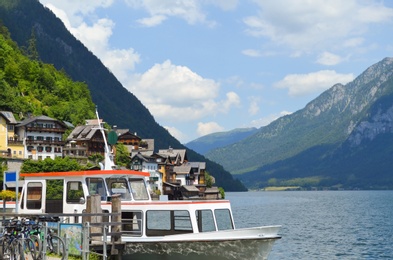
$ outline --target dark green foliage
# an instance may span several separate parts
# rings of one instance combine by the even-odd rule
[[[35,36],[35,46],[39,56],[38,60],[52,65],[59,70],[63,70],[70,76],[72,80],[82,82],[88,86],[93,102],[97,105],[100,112],[100,117],[111,125],[116,125],[120,128],[127,128],[139,134],[142,139],[155,139],[155,150],[171,147],[175,149],[186,149],[181,143],[169,134],[167,130],[155,122],[153,117],[146,108],[133,94],[126,90],[110,71],[68,31],[59,19],[49,10],[45,8],[36,0],[25,0],[23,1],[0,1],[0,17],[3,23],[11,33],[12,39],[25,50],[31,50],[33,35]],[[64,96],[69,105],[59,101],[54,107],[47,105],[56,102],[51,96],[45,99],[45,105],[41,105],[36,100],[38,94],[41,98],[44,93],[40,84],[54,86],[46,82],[51,82],[51,73],[45,73],[38,77],[35,83],[37,88],[35,92],[29,94],[33,102],[29,103],[12,102],[9,95],[21,93],[8,88],[14,86],[13,77],[9,77],[7,86],[2,86],[0,80],[0,99],[2,103],[0,109],[7,108],[13,111],[32,111],[72,122],[76,126],[82,119],[95,118],[90,112],[95,109],[82,100],[90,98],[90,95],[80,89],[78,95]],[[214,162],[210,161],[206,164],[209,170],[216,179],[217,184],[229,191],[246,190],[240,181],[234,180],[230,174]],[[59,84],[55,86],[56,90],[52,95],[58,96],[68,88],[70,83],[66,80],[56,80]],[[194,153],[192,155],[194,161],[205,161],[204,156]],[[6,87],[7,94],[4,101],[1,92]],[[42,65],[39,61],[34,61],[37,66]],[[76,83],[73,87],[78,88],[77,85],[83,83]],[[28,66],[24,70],[29,71]],[[82,116],[83,111],[87,114]]]
[[[97,167],[100,161],[101,163],[104,159],[104,156],[98,153],[97,153],[90,155],[88,158],[88,160],[95,163],[96,166],[97,164]]]
[[[74,82],[65,74],[58,71],[51,65],[45,64],[36,60],[32,60],[23,55],[13,42],[6,35],[0,35],[0,47],[1,51],[0,64],[0,110],[11,111],[19,116],[29,112],[35,115],[45,115],[59,120],[71,122],[75,125],[83,123],[85,119],[94,117],[94,105],[91,99],[89,91],[86,84],[78,82]]]
[[[116,149],[115,164],[119,166],[123,166],[129,168],[130,166],[131,160],[128,150],[126,146],[120,143],[118,144],[116,144]]]
[[[61,200],[63,197],[63,190],[64,192],[63,185],[64,185],[63,180],[59,179],[57,180],[47,180],[47,187],[46,196],[47,200]]]

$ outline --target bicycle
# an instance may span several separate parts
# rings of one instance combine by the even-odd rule
[[[45,227],[46,232],[42,232],[42,223],[45,222],[56,222],[60,220],[57,218],[52,218],[40,217],[39,220],[38,225],[35,226],[36,234],[39,238],[40,244],[39,242],[40,259],[42,258],[44,246],[45,246],[45,254],[54,255],[55,257],[59,257],[62,260],[66,259],[66,246],[64,240],[59,236],[54,233],[53,229],[49,228],[50,227]]]
[[[15,220],[15,219],[6,224],[5,225],[4,229],[1,235],[0,242],[2,250],[2,255],[3,259],[17,260],[26,259],[37,260],[37,257],[33,240],[28,237],[24,232],[23,225],[19,220]]]

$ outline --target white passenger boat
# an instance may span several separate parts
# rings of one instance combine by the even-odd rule
[[[149,255],[149,259],[161,259],[152,257],[162,256],[172,259],[183,259],[186,255],[188,259],[206,257],[210,259],[267,259],[268,255],[272,248],[274,241],[280,238],[278,234],[280,226],[269,226],[241,229],[236,230],[229,200],[224,199],[214,200],[151,200],[145,180],[149,173],[130,170],[94,170],[92,171],[66,172],[32,173],[20,174],[24,181],[18,208],[19,213],[33,214],[82,213],[86,208],[87,196],[100,195],[101,199],[101,207],[104,212],[111,212],[111,195],[116,194],[121,194],[122,242],[126,242],[125,259],[129,255],[131,260]]]
[[[275,241],[281,238],[278,233],[281,226],[266,226],[242,229],[236,229],[229,201],[224,199],[212,200],[152,200],[146,182],[151,175],[147,172],[128,170],[116,170],[106,140],[103,127],[99,126],[104,138],[105,150],[105,162],[101,170],[70,172],[53,172],[20,174],[24,179],[20,200],[17,205],[18,213],[32,214],[53,213],[69,214],[82,213],[86,210],[87,196],[100,195],[102,212],[111,213],[112,207],[111,198],[113,194],[120,194],[121,202],[122,242],[126,242],[126,246],[123,258],[135,259],[199,259],[203,258],[216,260],[223,259],[267,259]],[[71,223],[76,219],[70,218]]]

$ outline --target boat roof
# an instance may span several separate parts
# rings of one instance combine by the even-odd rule
[[[108,177],[113,176],[122,177],[120,176],[127,177],[136,177],[134,176],[143,177],[150,177],[150,173],[146,172],[131,170],[89,170],[87,171],[78,171],[56,172],[51,172],[29,173],[22,173],[21,172],[20,177],[29,178],[34,178],[41,177],[39,178],[62,177],[70,177],[81,176],[79,177],[87,176]]]

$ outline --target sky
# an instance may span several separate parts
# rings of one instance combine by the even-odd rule
[[[132,93],[144,104],[160,125],[164,127],[183,144],[210,133],[228,131],[239,128],[266,126],[275,119],[303,108],[324,91],[338,83],[345,84],[353,80],[370,66],[386,57],[393,57],[393,1],[384,0],[182,0],[38,0],[61,19],[69,31],[100,59],[107,68],[113,73],[126,89]]]

